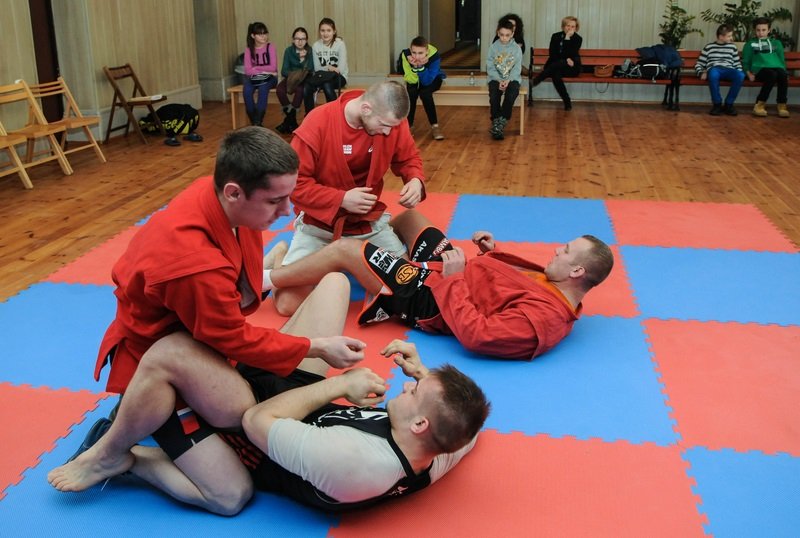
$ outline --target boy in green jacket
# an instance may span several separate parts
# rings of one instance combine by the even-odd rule
[[[783,44],[778,40],[769,36],[771,21],[765,17],[760,17],[754,20],[754,28],[756,37],[747,41],[742,51],[742,60],[743,68],[749,80],[762,82],[762,86],[753,109],[753,115],[763,117],[768,115],[765,105],[773,86],[778,85],[777,98],[778,117],[789,118],[789,113],[787,105],[788,83]]]

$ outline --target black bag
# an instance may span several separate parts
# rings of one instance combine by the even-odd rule
[[[659,58],[643,58],[636,63],[638,64],[641,78],[644,78],[653,80],[669,78],[666,66],[660,63]]]
[[[199,112],[189,104],[167,104],[156,110],[157,115],[165,129],[168,136],[173,137],[179,135],[185,135],[190,133],[198,127],[199,123]],[[139,120],[139,125],[142,131],[149,133],[158,133],[160,132],[151,114],[149,114]]]
[[[305,83],[310,85],[315,88],[319,88],[326,83],[333,82],[338,82],[339,73],[333,71],[316,71],[304,81]]]

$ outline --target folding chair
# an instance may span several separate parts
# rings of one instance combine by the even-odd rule
[[[66,133],[66,128],[64,124],[48,124],[37,102],[24,80],[18,80],[13,84],[0,86],[0,105],[18,102],[24,102],[28,105],[29,121],[23,128],[9,130],[8,135],[19,135],[24,136],[27,142],[27,150],[23,165],[25,169],[53,160],[57,160],[64,174],[71,175],[73,171],[55,135],[59,133]],[[50,149],[47,157],[34,160],[34,157],[42,153],[34,153],[35,143],[39,138],[47,140]]]
[[[131,124],[143,142],[147,144],[148,142],[132,112],[135,107],[146,107],[152,115],[156,124],[164,137],[166,132],[152,105],[167,100],[166,96],[158,94],[150,96],[144,90],[130,63],[117,67],[102,67],[114,90],[114,95],[104,143],[108,142],[111,132],[124,128],[127,137]],[[125,109],[128,119],[125,125],[112,128],[114,115],[117,108]],[[130,98],[124,93],[117,82],[127,78],[131,79],[133,87]]]
[[[34,96],[40,99],[55,96],[62,96],[64,108],[64,115],[61,120],[48,122],[52,125],[63,124],[66,132],[76,129],[82,130],[88,142],[73,148],[67,149],[68,140],[66,134],[62,137],[61,146],[65,154],[92,148],[100,160],[105,163],[106,159],[99,146],[89,126],[99,125],[100,120],[99,116],[83,116],[63,78],[59,76],[56,81],[29,86]]]
[[[15,146],[26,142],[27,138],[23,135],[9,135],[0,122],[0,149],[5,150],[9,158],[9,163],[4,164],[5,170],[0,170],[0,178],[16,172],[20,177],[26,189],[32,189],[33,185],[16,151]]]

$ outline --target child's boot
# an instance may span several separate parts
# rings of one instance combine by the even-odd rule
[[[765,105],[765,101],[757,101],[754,106],[753,111],[753,115],[759,117],[766,117],[768,114]]]
[[[281,108],[285,116],[283,122],[276,127],[277,131],[283,134],[291,134],[291,127],[289,119],[289,112],[293,109],[288,105]]]
[[[790,116],[788,108],[787,103],[778,103],[777,106],[778,112],[778,116],[781,118],[789,118]]]
[[[287,114],[286,120],[288,127],[289,134],[298,128],[297,118],[296,116],[298,109],[291,108]]]

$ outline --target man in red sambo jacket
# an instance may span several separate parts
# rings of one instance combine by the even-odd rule
[[[496,248],[490,232],[476,232],[472,239],[483,255],[467,260],[462,249],[452,246],[442,232],[431,226],[425,217],[415,211],[407,211],[392,220],[392,226],[409,246],[410,261],[399,258],[371,243],[342,239],[301,261],[265,272],[265,286],[280,288],[307,284],[331,271],[351,272],[373,297],[359,317],[361,324],[381,321],[397,314],[407,325],[429,332],[453,334],[467,350],[503,358],[530,359],[552,348],[570,332],[582,309],[581,301],[586,293],[605,279],[613,266],[613,254],[605,243],[591,235],[581,236],[556,249],[553,259],[545,267]]]
[[[126,428],[111,427],[95,434],[89,446],[105,433],[101,445],[81,447],[85,452],[48,474],[49,483],[61,491],[80,491],[132,467],[131,445],[152,434],[164,451],[175,456],[175,463],[198,487],[203,497],[196,503],[218,513],[236,513],[250,492],[226,489],[240,466],[234,452],[199,423],[194,411],[215,428],[239,428],[244,411],[256,403],[246,381],[234,371],[227,359],[286,376],[306,357],[318,357],[336,368],[350,367],[363,358],[364,342],[340,335],[349,302],[349,285],[343,275],[334,276],[302,305],[281,331],[250,325],[244,317],[257,309],[261,302],[264,268],[262,234],[278,217],[289,214],[289,197],[297,181],[298,157],[291,147],[273,132],[257,127],[249,127],[226,134],[217,156],[214,177],[199,178],[142,227],[112,270],[118,311],[101,344],[95,372],[96,379],[105,364],[112,362],[107,391],[132,394],[122,400],[117,417],[125,417]],[[154,353],[140,366],[141,357],[161,338],[176,332],[186,332],[196,341],[211,349],[220,359],[204,363],[170,360],[179,351]],[[319,335],[314,329],[318,316],[342,317],[340,331]],[[159,396],[179,392],[187,404]],[[214,467],[203,464],[215,460]],[[138,369],[141,374],[131,381]]]
[[[404,182],[398,203],[405,208],[413,208],[425,198],[423,164],[406,119],[409,108],[409,98],[405,86],[393,81],[375,83],[367,91],[348,91],[335,101],[314,109],[295,132],[291,144],[298,154],[300,161],[297,186],[291,197],[297,216],[294,235],[283,263],[290,264],[307,256],[340,237],[350,237],[371,242],[399,257],[405,257],[406,247],[390,226],[386,206],[380,199],[384,183],[382,179],[389,169]],[[275,306],[284,315],[292,314],[311,287],[276,290]]]

